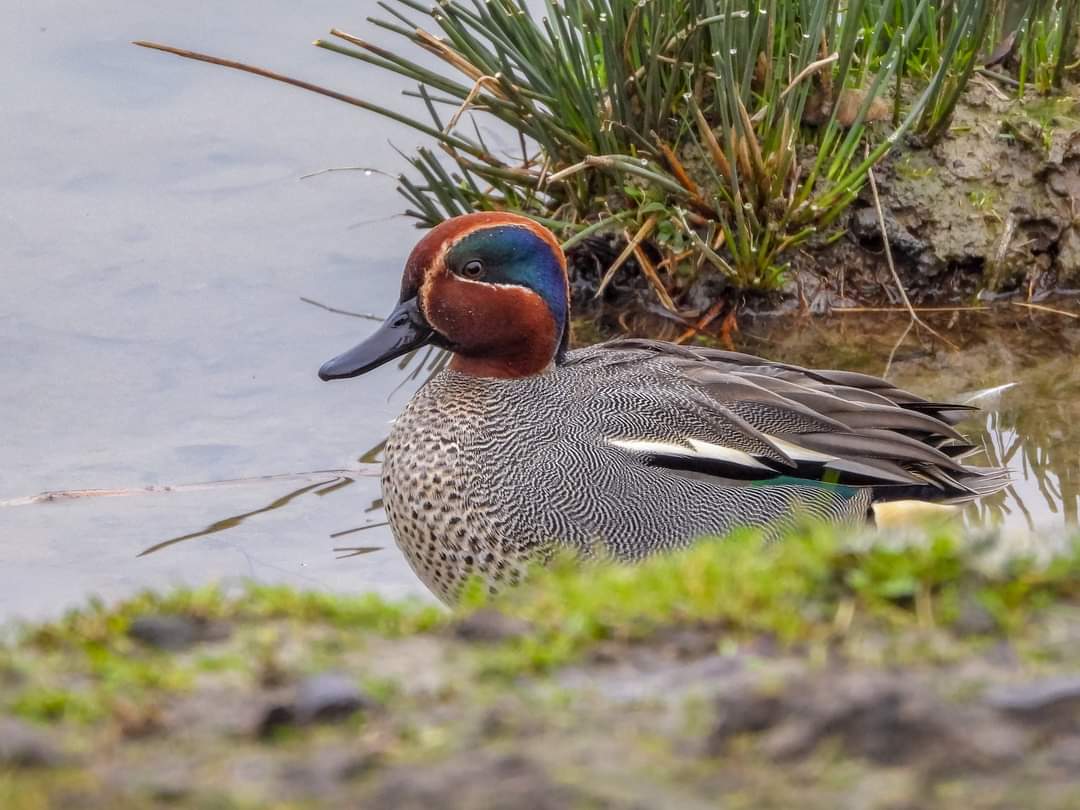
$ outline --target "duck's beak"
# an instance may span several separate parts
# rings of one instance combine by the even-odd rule
[[[317,374],[324,381],[356,377],[429,342],[433,335],[433,331],[419,310],[416,298],[411,298],[399,304],[376,331],[362,343],[324,363]]]

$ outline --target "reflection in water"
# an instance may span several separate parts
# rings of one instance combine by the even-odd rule
[[[280,509],[298,497],[309,492],[319,495],[324,495],[355,483],[355,477],[340,476],[308,485],[275,499],[266,506],[216,521],[200,531],[189,533],[160,542],[140,552],[137,556],[142,557],[152,554],[179,543],[215,534],[240,525],[250,517]]]
[[[337,547],[332,550],[338,555],[334,558],[340,560],[362,555],[376,551],[380,551],[384,547],[378,546],[359,546],[357,547]],[[387,524],[378,524],[382,526]]]
[[[341,547],[333,548],[334,552],[349,552],[335,558],[342,559],[376,551],[383,547],[362,546],[360,547]],[[333,533],[329,536],[333,539],[371,529],[389,526],[388,521],[370,522],[369,524]],[[381,497],[372,501],[364,511],[368,513],[375,511],[381,511],[383,507],[383,501]],[[374,450],[381,449],[385,444],[385,440],[362,457],[366,460],[371,456],[370,461],[376,461]]]
[[[1070,320],[1052,314],[1007,308],[994,311],[941,313],[934,324],[961,346],[958,351],[944,349],[938,344],[907,346],[899,353],[889,378],[899,385],[937,399],[964,400],[973,391],[983,391],[976,403],[983,411],[958,426],[983,450],[969,459],[972,463],[1008,467],[1013,483],[1003,491],[966,506],[965,517],[970,523],[999,525],[1027,533],[1076,526],[1080,504],[1080,374],[1074,361],[1080,346],[1080,329]],[[878,314],[875,318],[807,321],[749,336],[745,350],[793,362],[881,374],[893,341],[905,326],[906,316],[892,318]]]
[[[1080,448],[1075,436],[1066,439],[1066,429],[1072,427],[1038,412],[1054,403],[1025,402],[1020,407],[1006,407],[987,413],[982,429],[987,463],[1008,467],[1013,474],[1013,483],[1005,490],[970,506],[967,513],[981,522],[1004,523],[1013,515],[1021,515],[1029,531],[1046,524],[1048,516],[1054,516],[1058,522],[1072,526],[1077,525],[1080,502]]]

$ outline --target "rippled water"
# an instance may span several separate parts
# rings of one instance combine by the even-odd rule
[[[136,49],[127,41],[144,37],[229,55],[347,90],[358,87],[375,101],[397,103],[398,85],[371,76],[364,65],[304,45],[332,24],[368,31],[357,4],[293,4],[273,3],[185,4],[110,2],[80,13],[59,2],[24,4],[8,14],[0,44],[21,79],[3,89],[4,149],[0,151],[0,262],[6,271],[0,305],[0,424],[0,618],[53,614],[94,594],[111,599],[143,588],[245,577],[344,591],[424,593],[394,547],[378,507],[377,450],[389,424],[424,376],[423,363],[384,368],[353,383],[319,384],[314,373],[320,363],[372,330],[374,324],[304,303],[302,297],[345,310],[383,313],[395,297],[400,263],[417,235],[406,220],[386,217],[401,207],[388,180],[354,171],[299,178],[326,166],[400,166],[387,138],[408,150],[415,136],[336,103],[245,76]],[[978,312],[951,326],[962,351],[901,348],[893,372],[896,381],[937,397],[1020,381],[971,427],[1017,473],[1013,489],[981,507],[983,514],[1020,528],[1054,526],[1076,519],[1080,473],[1080,382],[1073,358],[1080,346],[1077,329],[1061,316],[1024,312],[1003,321]],[[788,360],[880,372],[904,320],[883,316],[871,320],[798,321],[778,328],[746,325],[740,348]],[[106,490],[90,496],[35,499],[41,491]]]

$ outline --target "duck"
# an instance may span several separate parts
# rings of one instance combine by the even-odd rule
[[[394,539],[419,579],[442,601],[453,605],[466,583],[477,578],[492,594],[519,583],[531,568],[561,554],[631,563],[748,526],[771,539],[808,520],[851,525],[871,520],[875,504],[901,499],[956,504],[991,494],[1007,484],[1004,470],[966,465],[962,459],[976,449],[954,428],[971,406],[929,401],[877,377],[851,371],[810,369],[727,350],[625,337],[582,348],[571,348],[570,295],[566,257],[554,233],[527,217],[503,212],[475,212],[447,219],[421,237],[405,263],[398,302],[386,320],[360,344],[324,363],[317,374],[324,381],[354,378],[428,344],[450,351],[450,361],[417,391],[394,422],[385,445],[381,476],[384,509]]]

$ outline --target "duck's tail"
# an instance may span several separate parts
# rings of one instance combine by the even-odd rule
[[[964,465],[961,471],[952,470],[946,471],[932,465],[921,465],[909,470],[914,476],[926,479],[927,484],[877,484],[872,486],[873,501],[878,503],[906,500],[918,500],[944,504],[960,504],[993,494],[1005,488],[1010,482],[1009,470],[1002,468],[977,468]]]

